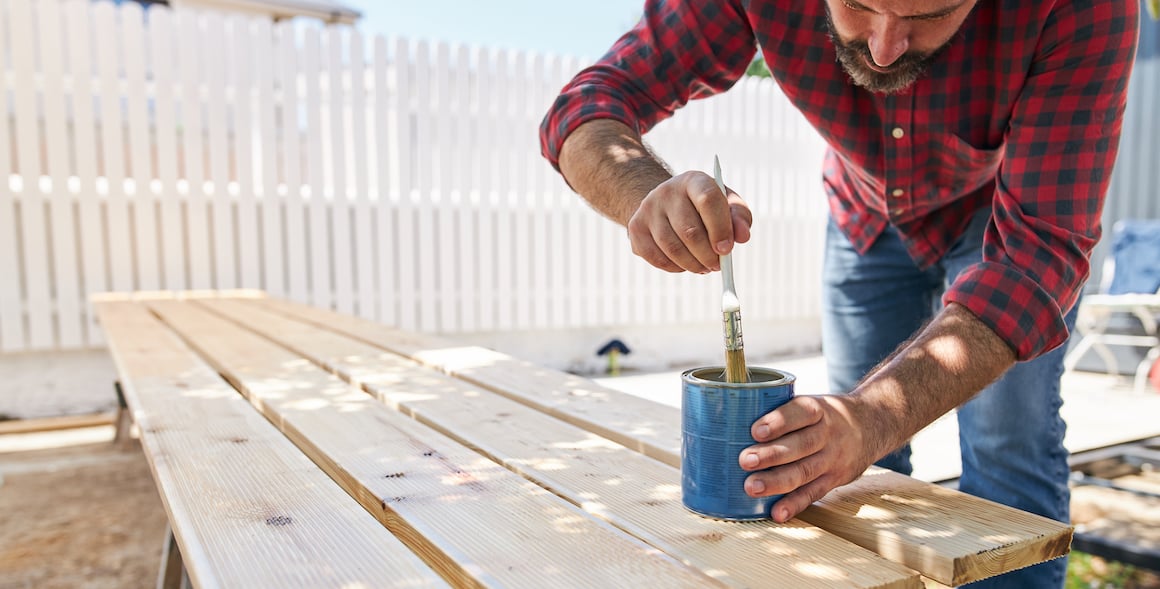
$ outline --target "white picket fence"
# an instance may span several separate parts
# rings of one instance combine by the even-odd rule
[[[513,330],[543,330],[719,321],[719,277],[672,275],[653,269],[631,255],[623,229],[592,212],[539,155],[538,123],[560,87],[585,64],[573,59],[403,40],[368,39],[345,26],[322,29],[203,13],[73,0],[0,0],[0,175],[0,352],[101,346],[87,301],[88,293],[115,290],[255,288],[411,329],[460,334]],[[809,319],[818,317],[818,281],[825,202],[820,181],[822,143],[770,80],[744,80],[731,93],[692,104],[645,139],[676,168],[709,168],[714,153],[720,154],[728,183],[748,197],[756,212],[754,239],[734,256],[747,321]]]

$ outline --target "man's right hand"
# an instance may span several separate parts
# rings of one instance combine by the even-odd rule
[[[671,272],[687,271],[701,273],[719,270],[719,256],[730,252],[734,244],[749,241],[752,213],[742,198],[730,190],[727,195],[721,193],[713,178],[704,172],[690,171],[674,177],[660,184],[645,197],[626,225],[633,252],[658,268]]]
[[[719,269],[719,256],[730,252],[734,244],[749,241],[753,214],[737,193],[722,194],[712,177],[702,172],[686,172],[675,177],[645,146],[637,133],[625,124],[611,119],[597,119],[583,123],[568,136],[561,149],[559,161],[561,171],[572,187],[596,209],[627,228],[633,251],[654,266],[670,272],[688,271],[702,273]]]

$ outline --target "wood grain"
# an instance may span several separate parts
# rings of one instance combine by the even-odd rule
[[[411,548],[456,585],[488,587],[588,587],[645,586],[702,587],[716,585],[711,578],[590,517],[577,508],[466,447],[388,407],[294,353],[188,302],[152,301],[149,307],[158,313],[310,457]],[[428,370],[408,382],[409,395],[437,395],[439,373]]]
[[[190,575],[197,587],[384,586],[445,587],[445,583],[321,471],[143,306],[132,302],[98,302],[96,308],[120,376],[125,397],[141,431],[141,442]]]
[[[494,393],[434,371],[411,361],[356,340],[235,301],[201,301],[210,309],[322,365],[402,411],[490,457],[619,528],[733,586],[852,587],[919,587],[918,574],[798,520],[782,526],[771,522],[723,522],[702,517],[686,510],[680,502],[680,474],[678,470]],[[424,394],[415,394],[415,383],[423,383]]]
[[[946,585],[960,585],[1068,554],[1073,529],[1067,525],[881,469],[871,468],[863,477],[832,492],[798,517]],[[367,321],[283,300],[261,299],[246,304],[279,312],[406,356],[551,415],[676,467],[680,464],[680,410],[600,386],[586,379],[524,362],[501,353],[474,346],[461,346],[437,337],[403,332]]]

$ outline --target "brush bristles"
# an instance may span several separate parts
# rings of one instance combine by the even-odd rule
[[[745,383],[749,382],[749,374],[746,365],[745,357],[743,348],[735,350],[726,350],[726,360],[725,381],[731,383]]]

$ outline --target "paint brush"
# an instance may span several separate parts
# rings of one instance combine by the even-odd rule
[[[739,299],[736,294],[731,253],[719,256],[723,282],[722,308],[725,346],[726,351],[725,378],[726,382],[735,383],[744,383],[749,381],[749,374],[746,366],[743,345]],[[722,175],[719,159],[714,155],[714,178],[718,187],[723,194],[727,195]]]

